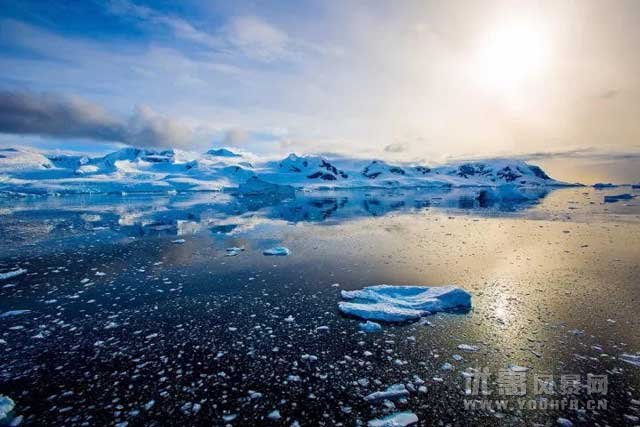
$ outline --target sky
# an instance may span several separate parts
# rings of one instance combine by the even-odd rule
[[[224,145],[276,158],[287,153],[333,153],[433,165],[448,161],[512,156],[541,164],[557,179],[589,183],[599,181],[640,182],[640,2],[634,0],[526,1],[483,0],[405,1],[192,1],[91,0],[72,2],[53,2],[0,0],[0,145],[104,153],[125,145],[148,147],[173,147],[196,151]]]

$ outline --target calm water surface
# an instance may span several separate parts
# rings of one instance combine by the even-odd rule
[[[640,353],[640,199],[603,204],[604,195],[632,192],[630,188],[599,190],[575,188],[535,194],[540,199],[522,203],[478,203],[471,189],[448,192],[410,191],[375,191],[300,193],[292,201],[240,199],[224,194],[160,196],[95,196],[0,200],[0,273],[23,267],[28,273],[0,281],[0,311],[31,310],[23,314],[0,317],[0,393],[12,397],[24,425],[283,425],[365,425],[370,420],[400,411],[414,411],[422,425],[553,425],[560,416],[578,425],[624,425],[640,415],[640,368],[620,356]],[[340,290],[382,284],[457,285],[473,294],[473,310],[466,314],[438,314],[410,324],[384,325],[383,333],[360,333],[357,320],[339,315]],[[470,381],[461,373],[486,368],[489,396],[464,393]],[[402,382],[411,393],[405,398],[368,403],[363,397]],[[535,376],[552,375],[555,394],[541,395],[534,390]],[[526,386],[524,397],[504,390],[505,384],[520,370]],[[607,393],[588,393],[588,374],[606,377]],[[280,244],[292,250],[289,257],[264,257],[261,250]],[[581,385],[570,395],[560,385],[574,374]],[[493,405],[504,399],[504,407],[468,408],[475,399]],[[225,247],[243,246],[246,250],[235,257],[225,257]],[[574,407],[544,407],[543,402],[575,401]],[[479,347],[474,353],[457,349],[462,343]]]

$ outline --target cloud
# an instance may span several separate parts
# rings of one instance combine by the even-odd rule
[[[223,30],[226,40],[233,46],[251,58],[266,61],[271,61],[288,56],[288,48],[289,38],[286,33],[271,25],[265,21],[255,16],[240,16],[230,20]]]
[[[400,153],[404,152],[408,150],[408,144],[404,143],[393,143],[384,147],[384,151],[388,153]]]
[[[100,106],[77,97],[42,93],[7,91],[0,91],[0,132],[4,133],[69,138],[88,139],[107,142],[120,142],[132,145],[143,146],[173,147],[186,146],[192,142],[193,136],[191,129],[177,120],[160,115],[148,106],[137,106],[133,115],[128,119],[123,119],[110,114]]]
[[[111,0],[108,4],[108,11],[112,14],[126,18],[133,18],[143,23],[162,27],[171,32],[176,38],[195,43],[213,50],[226,53],[240,53],[251,59],[267,62],[290,57],[290,39],[286,32],[272,25],[259,17],[250,15],[233,17],[224,25],[215,32],[210,33],[197,28],[186,20],[179,17],[162,13],[148,7],[139,5],[127,0]]]
[[[608,100],[616,97],[619,93],[619,91],[617,90],[608,90],[598,95],[598,98],[605,100]]]
[[[227,131],[224,136],[222,140],[222,144],[226,146],[237,146],[242,144],[248,140],[250,136],[248,132],[242,129],[232,129]]]

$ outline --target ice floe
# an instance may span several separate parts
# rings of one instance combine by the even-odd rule
[[[339,302],[339,309],[342,313],[364,319],[392,322],[400,322],[418,319],[423,316],[438,312],[462,309],[469,309],[471,305],[471,295],[467,292],[460,288],[450,286],[434,287],[376,285],[353,291],[341,291],[342,299],[349,300]]]
[[[280,246],[277,246],[263,251],[263,255],[270,256],[287,256],[290,254],[290,250],[288,248]]]
[[[400,412],[393,414],[387,416],[382,418],[371,420],[368,423],[368,427],[402,427],[409,426],[415,424],[419,421],[418,417],[414,413],[406,411],[407,412]]]

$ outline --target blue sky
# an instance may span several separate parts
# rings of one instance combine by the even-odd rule
[[[597,169],[597,178],[640,179],[637,162],[640,157],[640,41],[640,3],[634,1],[520,2],[501,0],[473,1],[334,2],[330,1],[153,1],[125,0],[58,2],[0,0],[0,144],[103,153],[121,145],[173,146],[196,151],[223,144],[277,157],[288,152],[330,152],[433,164],[455,158],[514,156],[533,159],[570,172],[560,178],[578,178]]]

